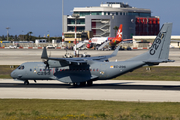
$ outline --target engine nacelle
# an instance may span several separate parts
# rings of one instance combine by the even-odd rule
[[[48,63],[50,68],[63,67],[68,66],[70,64],[66,61],[60,61],[52,60],[48,60]]]

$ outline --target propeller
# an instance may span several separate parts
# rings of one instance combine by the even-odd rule
[[[45,73],[48,68],[48,72],[49,70],[49,65],[48,60],[49,62],[49,57],[51,57],[51,51],[48,58],[46,47],[44,47],[41,57],[42,60],[43,58],[43,62],[46,66],[45,67]]]
[[[46,72],[47,68],[49,71],[49,66],[48,59],[46,60],[42,60],[43,62],[46,66],[45,67],[45,71],[43,72]]]
[[[49,62],[48,58],[50,57],[51,57],[51,53],[50,51],[49,57],[48,56],[47,60],[43,59],[43,63],[47,66],[45,66],[45,73],[48,68],[48,71],[50,71],[49,66],[48,60]]]

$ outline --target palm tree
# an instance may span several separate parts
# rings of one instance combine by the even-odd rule
[[[31,34],[32,34],[34,33],[30,31],[29,33],[30,35],[30,37],[29,42],[31,38]]]
[[[115,31],[115,38],[116,36],[116,31],[120,28],[116,26],[113,28]]]

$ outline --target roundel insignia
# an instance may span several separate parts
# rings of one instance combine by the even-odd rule
[[[34,73],[36,73],[36,70],[34,70]]]
[[[105,73],[102,71],[99,73],[103,75]]]

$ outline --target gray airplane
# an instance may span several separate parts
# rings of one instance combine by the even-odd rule
[[[94,80],[105,80],[113,78],[126,73],[134,70],[143,66],[149,66],[158,65],[159,63],[174,62],[173,60],[168,60],[169,54],[169,50],[170,40],[172,28],[172,23],[165,23],[162,27],[159,33],[153,43],[150,49],[145,53],[125,61],[110,62],[109,63],[108,58],[118,55],[117,54],[119,47],[117,47],[115,51],[110,55],[104,56],[91,57],[71,58],[56,58],[48,57],[46,49],[44,47],[41,58],[46,60],[43,62],[27,62],[22,64],[16,69],[11,73],[11,77],[18,80],[24,81],[24,84],[29,84],[28,80],[34,80],[36,83],[36,80],[56,80],[73,85],[92,85]]]

